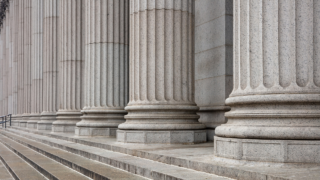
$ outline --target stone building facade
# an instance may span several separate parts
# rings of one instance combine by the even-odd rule
[[[240,160],[303,163],[320,163],[320,109],[320,33],[320,0],[271,0],[112,0],[2,0],[1,4],[0,61],[0,115],[12,114],[12,125],[17,127],[42,130],[50,130],[54,133],[63,132],[73,132],[78,136],[109,136],[116,137],[118,142],[150,144],[154,143],[177,144],[203,143],[209,141],[214,141],[214,152],[215,156]]]

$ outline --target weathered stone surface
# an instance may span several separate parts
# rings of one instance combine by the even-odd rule
[[[85,31],[84,20],[84,0],[80,0],[74,1],[69,0],[65,1],[60,1],[59,9],[61,14],[60,15],[59,26],[61,33],[59,34],[60,38],[61,51],[60,66],[59,92],[60,106],[57,115],[57,120],[53,123],[52,132],[75,132],[76,123],[80,121],[81,112],[80,112],[84,104],[84,70],[85,40],[84,35]]]
[[[320,147],[320,111],[320,90],[319,48],[320,29],[318,25],[319,17],[320,1],[283,1],[279,2],[273,1],[234,1],[235,10],[234,27],[234,88],[230,96],[225,103],[231,107],[231,111],[225,114],[229,122],[216,128],[216,136],[221,137],[216,140],[216,156],[230,156],[231,151],[238,155],[238,159],[246,159],[259,161],[313,163],[319,156],[317,151]],[[304,149],[310,149],[304,154],[300,151]],[[255,160],[254,156],[262,156]],[[290,147],[291,143],[296,145]],[[225,153],[218,151],[222,149]]]
[[[225,105],[225,99],[228,97],[232,90],[232,46],[233,42],[232,37],[233,32],[232,21],[233,17],[232,8],[232,0],[219,1],[213,0],[196,0],[195,3],[195,101],[200,108],[198,114],[200,117],[199,121],[205,125],[208,133],[207,137],[209,141],[213,141],[214,130],[218,125],[226,123],[225,112],[230,110],[230,107]]]
[[[27,123],[29,119],[30,121],[31,115],[31,100],[32,102],[31,94],[32,96],[31,87],[32,82],[31,73],[31,61],[32,55],[31,57],[32,47],[32,23],[33,25],[32,18],[32,0],[24,0],[23,5],[24,10],[23,13],[23,19],[24,23],[23,27],[24,27],[23,31],[24,35],[23,43],[24,45],[23,49],[24,53],[22,59],[23,57],[23,75],[24,91],[23,89],[24,97],[23,95],[24,101],[24,108],[22,116],[22,121],[20,121],[20,127],[27,127]]]
[[[196,144],[180,145],[182,144],[143,144],[121,143],[117,142],[115,138],[111,137],[78,137],[68,133],[62,133],[56,134],[49,131],[37,131],[28,129],[16,128],[17,127],[7,129],[11,134],[5,135],[8,137],[14,137],[18,135],[29,139],[44,143],[59,148],[66,148],[73,153],[79,153],[88,158],[95,157],[92,152],[98,153],[99,149],[111,151],[138,157],[141,159],[149,160],[148,166],[153,161],[159,162],[170,165],[174,167],[176,166],[217,175],[224,176],[235,179],[253,180],[260,179],[279,179],[283,180],[302,179],[317,179],[320,175],[320,168],[319,164],[308,164],[264,162],[265,163],[243,160],[238,160],[213,156],[213,143],[211,142]],[[91,147],[97,147],[91,151],[86,148],[77,145],[85,145]],[[111,157],[116,157],[115,155],[99,151],[99,154],[107,154]],[[118,164],[115,160],[111,162]],[[121,159],[128,159],[121,156]],[[87,151],[82,152],[83,148]],[[4,134],[3,130],[0,134]],[[123,163],[118,163],[123,165]]]
[[[132,132],[135,131],[137,135],[134,141],[145,143],[142,131],[165,131],[166,135],[152,140],[153,143],[164,143],[169,131],[178,132],[185,130],[195,131],[205,129],[204,125],[198,122],[199,117],[196,113],[199,109],[194,102],[194,16],[194,1],[159,1],[145,0],[141,2],[138,0],[132,0],[130,7],[130,28],[130,64],[130,101],[128,105],[125,109],[129,114],[125,116],[126,122],[117,127],[123,131],[118,131],[117,136],[119,141],[123,141],[119,135],[124,131]],[[190,143],[189,138],[182,138],[176,141],[182,143]],[[207,141],[205,136],[201,141],[202,142]]]
[[[31,72],[32,72],[31,76],[32,80],[31,103],[31,114],[29,119],[27,123],[27,128],[37,129],[37,124],[41,119],[41,114],[43,110],[43,91],[42,93],[43,87],[43,0],[32,0],[32,47]]]
[[[129,1],[107,1],[103,0],[91,1],[87,0],[86,3],[85,23],[87,28],[86,33],[86,93],[85,105],[82,112],[81,122],[77,122],[76,135],[93,136],[115,136],[115,130],[119,124],[124,122],[124,116],[127,112],[123,109],[128,104],[129,89],[128,85],[129,49]]]
[[[52,122],[56,121],[56,113],[58,110],[59,103],[58,92],[58,81],[59,64],[58,59],[60,54],[59,51],[58,31],[59,9],[59,0],[49,0],[43,1],[43,103],[43,111],[41,114],[41,121],[39,121],[37,126],[38,130],[52,130]]]

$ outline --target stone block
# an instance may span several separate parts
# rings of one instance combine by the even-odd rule
[[[195,3],[195,25],[197,26],[201,24],[205,23],[212,20],[224,15],[232,15],[233,13],[233,7],[232,9],[233,0],[196,0]]]
[[[156,143],[161,144],[187,144],[202,143],[207,141],[207,139],[206,130],[186,130],[184,131],[180,130],[172,131],[144,131],[122,130],[117,130],[117,141],[127,143],[133,143],[154,144]]]
[[[195,28],[195,53],[197,53],[211,49],[221,46],[228,45],[232,45],[233,41],[232,30],[233,32],[232,21],[233,20],[232,16],[223,16],[207,23],[203,24],[200,25]]]
[[[75,132],[75,127],[77,126],[73,125],[69,125],[65,124],[67,125],[52,125],[52,132]]]
[[[239,160],[260,161],[268,162],[287,163],[320,163],[320,140],[267,140],[247,139],[225,138],[214,136],[214,154],[219,157],[231,158]]]
[[[52,123],[44,124],[46,123],[38,123],[37,128],[39,130],[52,130]]]
[[[108,136],[115,137],[116,135],[117,128],[101,128],[85,127],[76,127],[75,130],[75,135],[80,136]]]

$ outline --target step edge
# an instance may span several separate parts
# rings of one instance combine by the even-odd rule
[[[123,170],[132,173],[148,178],[154,178],[154,176],[162,175],[165,177],[169,178],[180,179],[181,178],[172,175],[166,174],[162,172],[150,169],[147,169],[143,167],[136,165],[128,163],[124,163],[116,159],[112,159],[108,157],[101,156],[98,154],[89,153],[86,151],[81,150],[73,148],[74,147],[68,147],[64,145],[63,144],[64,148],[61,148],[61,145],[54,142],[49,142],[48,144],[47,140],[40,141],[38,137],[38,139],[27,135],[28,138],[37,142],[45,144],[71,153],[76,154],[88,159],[97,161]],[[190,169],[186,169],[191,171],[195,171],[199,173],[203,173],[214,176],[221,177],[221,176],[215,174],[198,171]],[[142,169],[142,171],[136,171],[134,172],[130,171],[131,167],[136,167],[131,169]],[[137,174],[137,172],[146,172],[143,174]],[[94,159],[93,160],[92,155],[99,158]],[[126,168],[122,167],[121,164],[125,164]],[[181,168],[185,169],[187,168],[174,166],[177,168]],[[90,154],[88,158],[88,156],[84,156],[84,154]],[[138,158],[140,157],[133,156],[133,157]],[[145,159],[146,160],[152,161],[153,160]],[[162,164],[167,165],[169,164],[162,163]],[[229,177],[222,177],[225,178],[231,178]],[[149,174],[151,176],[146,176]],[[162,162],[158,162],[156,163],[160,163]],[[26,138],[26,136],[23,137]],[[108,160],[103,160],[106,159]]]

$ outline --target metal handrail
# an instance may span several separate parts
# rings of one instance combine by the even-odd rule
[[[2,120],[0,123],[1,125],[2,123],[2,128],[5,127],[6,129],[6,125],[8,121],[9,122],[11,127],[11,115],[13,114],[7,114],[9,115],[2,116],[0,117]],[[9,117],[9,120],[7,120],[7,117]]]

